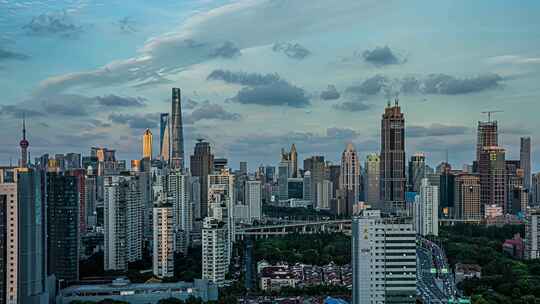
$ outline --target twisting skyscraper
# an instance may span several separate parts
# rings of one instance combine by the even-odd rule
[[[381,196],[388,211],[399,212],[405,210],[405,184],[406,180],[405,175],[405,136],[404,131],[405,120],[397,99],[393,107],[389,102],[382,117],[381,126],[381,171],[380,169],[382,183]]]
[[[178,88],[173,88],[172,91],[171,133],[171,167],[176,168],[184,168],[184,149],[183,132],[183,128],[181,106],[181,90]]]

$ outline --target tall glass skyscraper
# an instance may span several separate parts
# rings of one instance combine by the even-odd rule
[[[160,158],[162,161],[169,162],[170,158],[170,124],[169,113],[161,113],[160,116]]]
[[[172,101],[171,124],[171,157],[170,161],[173,168],[184,168],[184,151],[183,128],[182,118],[181,103],[181,90],[178,88],[172,88]]]

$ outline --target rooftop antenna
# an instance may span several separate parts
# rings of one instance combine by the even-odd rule
[[[500,113],[505,111],[499,110],[493,110],[491,111],[484,111],[480,112],[483,114],[487,114],[488,116],[488,122],[491,122],[491,115],[495,113]]]
[[[399,104],[399,100],[396,96],[395,101],[395,106],[398,106]]]

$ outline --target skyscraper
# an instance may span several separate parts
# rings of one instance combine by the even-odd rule
[[[172,100],[171,123],[171,163],[171,167],[184,169],[184,150],[183,127],[182,117],[181,102],[181,90],[178,88],[172,88]]]
[[[498,146],[498,126],[497,121],[489,121],[485,122],[479,121],[478,124],[477,135],[476,158],[477,164],[480,160],[480,155],[484,147]]]
[[[288,195],[288,178],[290,174],[289,173],[289,163],[285,161],[281,161],[278,168],[278,178],[279,196],[279,200],[286,200],[289,198]]]
[[[290,154],[290,176],[294,178],[298,177],[298,155],[295,144],[293,143],[291,147]]]
[[[366,202],[370,205],[375,209],[382,209],[380,202],[380,157],[376,154],[368,154],[365,164],[365,181]]]
[[[174,262],[175,240],[173,213],[173,209],[171,205],[166,203],[157,205],[153,209],[153,274],[159,278],[169,278],[174,276]]]
[[[251,221],[255,220],[260,221],[262,217],[262,205],[261,198],[262,200],[261,191],[261,182],[254,180],[247,180],[245,188],[245,200],[246,200],[245,204],[249,206],[249,216]]]
[[[464,173],[456,176],[455,181],[455,218],[460,219],[481,219],[482,216],[481,211],[481,202],[480,197],[481,189],[479,176],[475,174]]]
[[[225,284],[225,276],[228,271],[229,263],[227,257],[228,256],[227,251],[227,234],[226,223],[215,218],[209,217],[204,219],[202,231],[202,278],[210,281],[221,287]]]
[[[415,198],[415,226],[417,233],[424,236],[431,235],[438,236],[439,192],[438,186],[430,185],[428,178],[422,178],[418,194]]]
[[[50,275],[54,274],[58,280],[62,280],[69,283],[78,281],[79,269],[79,247],[80,239],[79,218],[79,208],[80,196],[78,187],[80,182],[77,176],[68,176],[61,173],[49,172],[47,175],[47,244],[48,272]]]
[[[317,198],[317,184],[321,183],[325,179],[326,173],[326,167],[325,160],[324,156],[312,156],[304,160],[304,171],[311,171],[311,197],[314,202]]]
[[[408,166],[408,172],[409,170],[408,179],[408,192],[417,192],[419,191],[422,180],[425,176],[425,167],[426,169],[425,155],[422,153],[417,153],[412,155]]]
[[[353,217],[352,224],[352,265],[353,271],[352,304],[390,303],[413,304],[416,300],[416,234],[411,223],[405,223],[398,218],[382,218],[379,210],[366,210],[361,216]]]
[[[381,176],[381,197],[387,210],[392,212],[399,213],[405,211],[405,185],[406,181],[405,174],[405,123],[404,116],[396,98],[394,107],[389,102],[382,117],[381,124],[381,168],[380,172]]]
[[[153,137],[152,133],[150,129],[146,129],[144,132],[142,140],[142,144],[143,150],[142,157],[146,159],[152,159],[152,153]]]
[[[208,176],[208,216],[216,219],[225,223],[225,228],[227,232],[227,238],[226,242],[227,250],[227,261],[230,262],[232,258],[232,253],[233,243],[235,239],[234,210],[234,177],[229,170],[223,170],[219,173],[215,173]]]
[[[161,113],[160,116],[160,159],[168,163],[170,159],[170,126],[169,113]]]
[[[353,205],[359,201],[360,177],[360,166],[357,152],[353,144],[349,143],[344,151],[343,150],[341,161],[340,184],[340,191],[342,191],[342,200],[338,209],[338,214],[350,216],[353,214]]]
[[[190,165],[191,175],[194,177],[199,177],[200,191],[200,208],[195,208],[195,210],[200,210],[200,214],[194,214],[195,218],[203,218],[207,216],[208,212],[208,175],[212,173],[211,169],[212,170],[214,166],[214,156],[211,152],[211,148],[209,143],[203,140],[199,140],[199,142],[195,144],[194,153],[190,159]]]
[[[531,137],[521,137],[520,142],[520,166],[524,171],[523,185],[526,189],[531,190]]]
[[[12,212],[9,210],[18,210],[17,183],[13,182],[7,182],[5,183],[0,181],[0,214],[3,216],[0,219],[0,236],[2,244],[0,244],[0,254],[1,260],[0,260],[2,271],[0,280],[1,296],[0,303],[5,303],[14,304],[18,303],[18,278],[17,280],[19,258],[18,257],[19,246],[18,237],[19,229],[18,227],[17,212]],[[14,280],[10,280],[7,278],[14,278]]]
[[[478,165],[479,169],[481,189],[481,195],[480,197],[482,206],[491,205],[495,205],[498,207],[502,207],[506,212],[507,206],[506,201],[507,197],[506,192],[506,172],[505,151],[503,148],[496,146],[484,146],[481,153]]]
[[[190,179],[189,175],[184,174],[179,170],[174,170],[169,173],[168,180],[168,192],[169,198],[172,202],[173,218],[177,239],[176,250],[180,252],[186,252],[189,245],[190,235],[192,229],[193,221],[192,206],[190,196]]]

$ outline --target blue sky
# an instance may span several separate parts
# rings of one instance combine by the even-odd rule
[[[373,0],[309,1],[263,0],[233,1],[122,1],[116,0],[24,1],[0,0],[0,85],[3,93],[0,99],[0,164],[17,158],[21,114],[26,112],[31,152],[34,157],[42,153],[87,152],[92,144],[116,149],[123,159],[140,158],[140,136],[147,126],[154,132],[157,152],[158,113],[169,111],[170,89],[174,86],[183,89],[186,148],[191,153],[195,138],[204,137],[213,143],[216,155],[229,158],[234,168],[240,160],[248,160],[250,167],[278,162],[280,148],[295,142],[301,157],[323,153],[330,161],[338,159],[347,142],[353,142],[362,157],[379,149],[380,116],[388,99],[398,96],[406,116],[407,134],[407,153],[425,152],[431,165],[440,162],[448,149],[450,161],[458,167],[474,158],[475,127],[484,110],[503,110],[496,115],[501,129],[500,142],[508,151],[508,158],[518,158],[519,136],[533,136],[534,161],[540,158],[535,148],[540,123],[536,116],[540,108],[540,21],[537,17],[540,7],[538,1],[522,1],[519,6],[509,1],[377,1]]]

